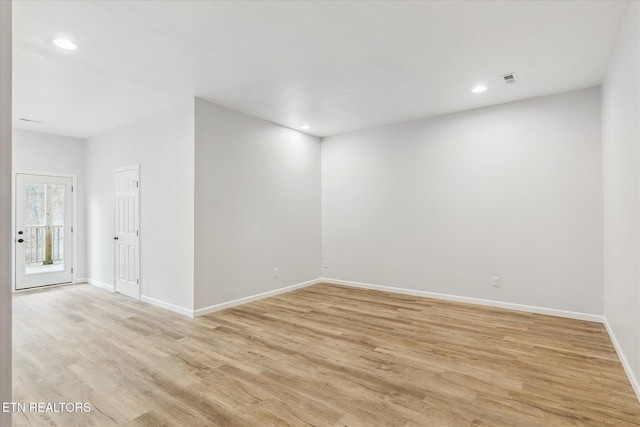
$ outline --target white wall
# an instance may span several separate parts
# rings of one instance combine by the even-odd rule
[[[88,139],[86,144],[88,277],[92,281],[112,286],[114,278],[114,248],[113,244],[114,222],[113,212],[114,208],[113,169],[140,163],[140,188],[141,295],[188,310],[193,309],[194,170],[194,100],[190,98],[177,105],[106,133]]]
[[[602,126],[604,193],[604,312],[611,332],[617,343],[625,366],[640,397],[640,316],[640,198],[638,181],[640,177],[640,98],[640,41],[639,20],[640,10],[638,2],[631,2],[627,14],[619,32],[614,53],[611,59],[602,89]]]
[[[320,142],[318,138],[200,100],[196,98],[195,199],[195,305],[197,309],[219,304],[315,279],[320,276]],[[279,268],[279,277],[274,277],[274,268]]]
[[[12,66],[12,5],[10,1],[0,1],[0,150],[0,402],[11,402],[12,340],[11,307],[12,295],[11,276],[12,250],[11,191],[12,151],[12,118],[11,105],[12,82],[11,78]],[[11,413],[0,412],[0,425],[5,426],[11,425]]]
[[[74,190],[77,195],[77,224],[75,230],[78,244],[74,255],[77,260],[77,268],[76,275],[78,279],[86,278],[86,234],[85,209],[86,205],[85,194],[85,141],[80,139],[23,130],[13,129],[13,169],[20,171],[31,171],[57,173],[72,174],[77,175],[76,187]]]
[[[357,282],[476,298],[598,315],[603,312],[602,195],[599,88],[583,90],[325,138],[322,143],[322,219],[323,259],[329,262],[324,277]],[[503,282],[500,288],[491,287],[491,276],[500,276]]]

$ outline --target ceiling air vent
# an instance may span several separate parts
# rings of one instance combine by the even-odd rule
[[[20,121],[32,123],[39,124],[43,123],[41,121],[25,118],[19,118]]]
[[[501,76],[506,84],[512,84],[516,82],[517,81],[517,77],[515,73],[509,73]]]

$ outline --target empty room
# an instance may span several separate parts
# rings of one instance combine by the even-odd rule
[[[0,0],[0,426],[471,426],[640,426],[640,0],[540,1],[62,1]]]

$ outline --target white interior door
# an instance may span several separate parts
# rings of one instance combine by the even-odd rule
[[[139,226],[139,170],[137,166],[129,168],[115,170],[115,234],[114,238],[115,246],[115,288],[117,292],[139,299],[140,295]]]
[[[42,286],[72,282],[73,273],[72,223],[72,188],[73,178],[67,177],[21,174],[16,174],[15,241],[15,257],[16,289],[25,289]]]

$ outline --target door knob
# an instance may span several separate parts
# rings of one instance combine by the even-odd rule
[[[21,238],[16,241],[19,243],[23,243],[24,241],[24,239],[21,239]]]
[[[119,239],[116,235],[113,239],[115,240],[119,240]]]
[[[23,234],[23,231],[18,231],[18,234],[21,235]]]

